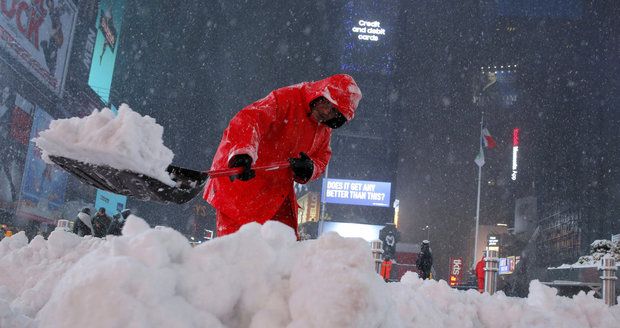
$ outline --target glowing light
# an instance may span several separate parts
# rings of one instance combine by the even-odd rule
[[[351,31],[358,34],[357,37],[360,40],[369,41],[373,41],[375,42],[379,40],[379,36],[386,36],[386,30],[381,27],[381,23],[378,21],[372,21],[358,20],[358,26],[352,27]]]
[[[518,128],[514,128],[513,131],[513,152],[512,165],[512,169],[511,180],[515,181],[517,177],[518,158],[519,144],[520,142],[519,137],[520,129]]]
[[[518,128],[514,128],[513,131],[513,146],[519,146],[519,135],[520,129]]]
[[[330,222],[328,221],[323,223],[323,228],[322,233],[326,233],[330,231],[334,231],[343,237],[353,238],[356,237],[364,239],[369,242],[374,240],[379,239],[379,231],[385,226],[379,225],[357,224],[353,223],[335,222]]]

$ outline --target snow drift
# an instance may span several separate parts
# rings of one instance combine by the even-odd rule
[[[620,306],[608,307],[590,294],[580,294],[572,299],[556,296],[555,291],[535,281],[530,285],[530,297],[526,299],[505,297],[501,292],[493,296],[472,291],[463,292],[452,289],[443,281],[422,281],[413,273],[406,274],[401,282],[387,284],[374,272],[368,243],[361,239],[343,238],[333,232],[316,240],[297,242],[291,228],[276,222],[268,222],[262,226],[255,223],[247,225],[235,234],[215,239],[193,248],[184,236],[172,229],[151,229],[146,222],[135,216],[130,216],[120,237],[109,236],[104,240],[88,236],[83,238],[61,230],[54,231],[47,241],[39,236],[28,243],[23,232],[0,241],[0,327],[340,327],[612,327],[620,320]]]

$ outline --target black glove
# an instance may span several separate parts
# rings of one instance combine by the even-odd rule
[[[313,162],[309,156],[303,152],[300,152],[300,158],[290,158],[289,160],[290,164],[295,176],[295,180],[298,182],[303,183],[307,182],[313,175],[314,166]]]
[[[247,181],[255,177],[255,170],[251,169],[252,159],[248,154],[237,154],[232,157],[229,161],[228,165],[230,168],[241,167],[244,169],[240,174],[236,175],[230,177],[232,182],[236,178],[242,181]]]

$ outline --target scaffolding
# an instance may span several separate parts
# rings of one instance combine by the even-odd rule
[[[537,241],[537,247],[542,260],[547,263],[551,264],[572,263],[581,255],[582,237],[582,228],[581,230],[582,216],[581,211],[564,208],[565,209],[556,209],[552,214],[545,217],[539,222],[540,230],[540,237]]]

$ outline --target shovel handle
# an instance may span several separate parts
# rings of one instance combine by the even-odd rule
[[[231,176],[239,174],[243,171],[243,168],[239,167],[231,168],[217,170],[213,170],[203,173],[207,174],[211,178],[222,177],[227,176]],[[258,171],[269,171],[282,169],[291,167],[289,161],[281,161],[283,162],[278,162],[266,165],[256,166],[252,167],[253,170]]]

